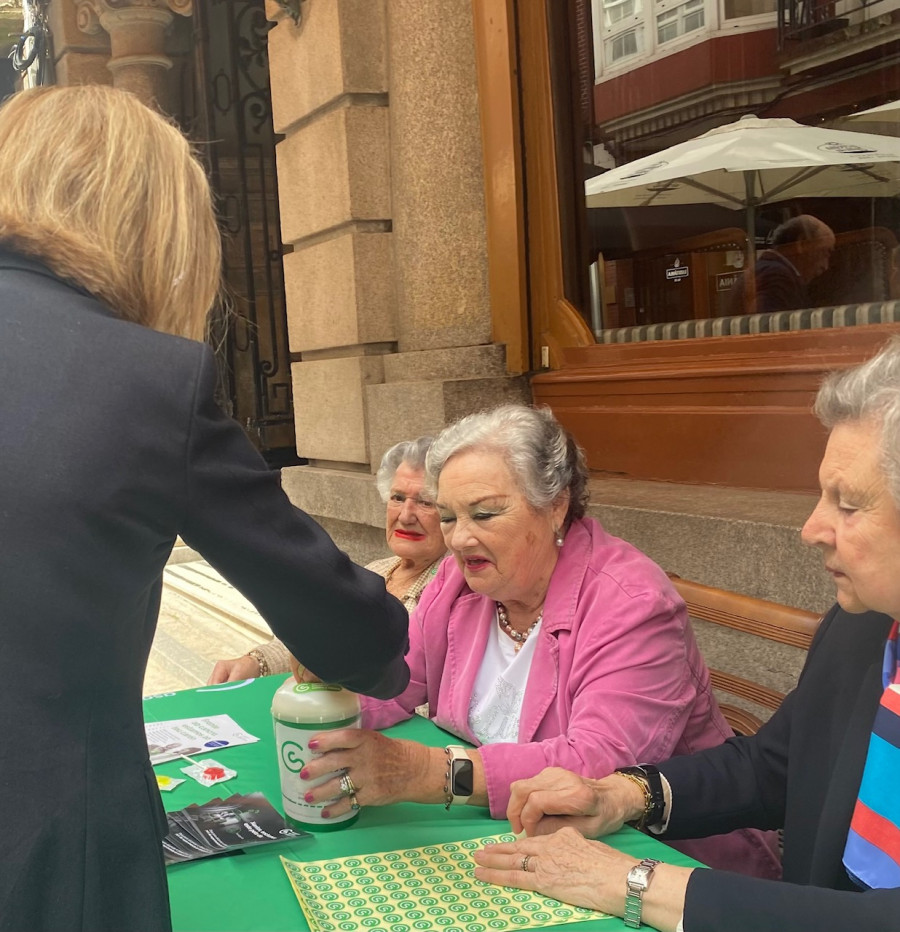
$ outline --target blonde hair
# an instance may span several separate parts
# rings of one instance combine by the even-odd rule
[[[56,274],[72,281],[108,305],[118,316],[160,331],[203,340],[207,314],[216,296],[221,274],[221,247],[207,177],[180,130],[129,93],[100,85],[43,87],[15,94],[0,109],[0,240],[19,253],[38,258]]]

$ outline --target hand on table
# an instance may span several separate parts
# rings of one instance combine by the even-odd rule
[[[600,842],[587,840],[574,828],[564,828],[551,835],[522,839],[517,842],[490,844],[472,854],[476,863],[475,878],[487,883],[536,891],[566,903],[620,915],[624,912],[625,879],[629,870],[638,863],[638,859],[617,851]]]
[[[618,851],[601,842],[587,840],[573,828],[563,828],[553,834],[521,839],[515,842],[489,845],[472,853],[476,864],[474,874],[477,879],[490,884],[532,890],[570,904],[589,908],[620,916],[624,914],[627,874],[639,859]],[[673,932],[683,914],[687,885],[693,869],[661,863],[656,866],[653,880],[643,897],[642,923],[664,932]]]
[[[416,790],[426,783],[425,774],[428,770],[429,752],[434,750],[410,741],[386,738],[381,732],[354,728],[346,728],[322,732],[311,739],[308,746],[322,755],[310,761],[300,773],[302,780],[315,780],[334,770],[338,774],[307,794],[307,802],[320,803],[334,798],[334,803],[327,806],[329,816],[339,816],[349,810],[352,801],[342,793],[340,778],[345,771],[352,783],[359,806],[383,805],[418,799]]]
[[[208,681],[207,685],[216,685],[259,676],[259,665],[256,659],[248,655],[230,659],[219,660],[214,666]]]
[[[611,776],[601,780],[589,779],[557,767],[543,769],[536,777],[514,782],[511,787],[511,795],[507,813],[514,832],[525,831],[529,836],[549,834],[567,826],[577,829],[584,836],[595,838],[619,830],[625,822],[640,815],[644,802],[640,789],[623,777]]]

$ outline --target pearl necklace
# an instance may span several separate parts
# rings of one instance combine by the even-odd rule
[[[525,632],[521,632],[513,628],[509,622],[508,614],[506,608],[500,601],[496,602],[498,621],[500,627],[515,643],[514,648],[516,653],[520,650],[530,635],[542,619],[542,610],[538,615],[534,622]]]

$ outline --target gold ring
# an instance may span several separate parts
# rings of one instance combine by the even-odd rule
[[[344,773],[340,779],[339,784],[343,795],[351,797],[355,794],[356,788],[348,773]]]
[[[524,872],[528,872],[528,866],[532,856],[524,855],[521,860],[520,869]]]
[[[360,810],[360,805],[358,802],[355,792],[349,794],[351,810],[356,811]]]

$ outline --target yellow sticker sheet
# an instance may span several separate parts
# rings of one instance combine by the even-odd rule
[[[485,884],[474,878],[472,852],[487,844],[517,840],[513,834],[500,834],[466,841],[311,862],[281,859],[312,932],[354,932],[369,929],[391,932],[416,932],[420,930],[463,929],[467,932],[499,932],[529,929],[610,917],[606,914],[565,904],[533,892]]]

